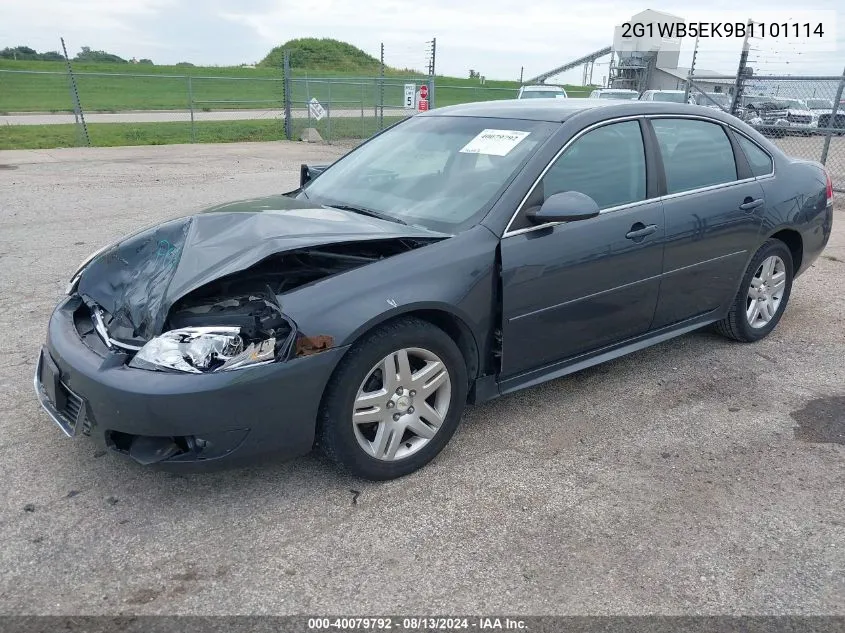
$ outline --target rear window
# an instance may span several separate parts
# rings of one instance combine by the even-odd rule
[[[773,173],[773,160],[766,152],[750,140],[739,134],[734,135],[738,140],[739,144],[749,163],[752,172],[755,177],[764,176]]]
[[[565,92],[561,91],[555,91],[550,90],[546,91],[523,91],[521,98],[525,99],[536,98],[565,98],[566,96]]]
[[[692,190],[708,186],[732,182],[738,178],[732,147],[724,129],[719,124],[692,119],[667,119],[652,119],[652,124],[659,144],[667,181],[667,190],[669,194]]]
[[[662,92],[654,92],[652,98],[653,101],[669,102],[678,103],[685,103],[684,93],[682,92],[678,93]]]

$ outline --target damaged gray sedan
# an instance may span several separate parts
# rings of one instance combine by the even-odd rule
[[[83,436],[143,464],[186,470],[249,461],[263,455],[290,457],[309,452],[315,445],[355,475],[375,479],[397,478],[421,467],[438,454],[454,434],[465,406],[528,387],[708,325],[737,340],[753,343],[773,331],[786,307],[794,278],[808,268],[827,243],[832,227],[832,185],[821,165],[791,159],[743,122],[706,107],[602,100],[539,100],[469,104],[423,113],[386,130],[330,166],[303,166],[300,187],[286,194],[228,204],[144,230],[94,254],[72,275],[66,297],[53,312],[34,378],[40,404],[68,436]]]

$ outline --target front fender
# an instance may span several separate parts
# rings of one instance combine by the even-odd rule
[[[279,297],[283,312],[295,321],[301,336],[314,341],[318,336],[327,348],[350,345],[379,324],[391,318],[421,310],[432,310],[448,313],[464,323],[474,338],[481,358],[486,358],[489,334],[492,330],[495,316],[496,278],[495,255],[498,239],[485,227],[477,226],[456,236],[331,277],[297,289]]]

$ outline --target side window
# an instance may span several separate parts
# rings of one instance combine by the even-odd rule
[[[737,179],[736,165],[731,144],[723,128],[718,124],[692,119],[652,119],[651,123],[656,134],[661,153],[667,181],[667,190],[669,194],[692,190],[703,187],[731,182]]]
[[[771,157],[763,150],[753,142],[739,134],[735,134],[739,144],[749,163],[753,176],[764,176],[773,173],[773,162]]]
[[[576,191],[592,197],[602,209],[644,200],[646,195],[646,174],[644,148],[639,123],[635,120],[603,126],[586,133],[572,144],[557,160],[546,173],[532,196],[534,204],[540,204],[552,194],[568,191]]]

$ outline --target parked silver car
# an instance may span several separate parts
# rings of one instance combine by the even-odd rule
[[[564,88],[560,86],[550,85],[539,85],[521,86],[516,99],[543,98],[567,98],[568,96]]]
[[[604,88],[591,91],[589,98],[594,99],[611,99],[636,100],[640,97],[638,91],[627,89],[622,89]]]

